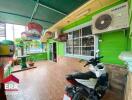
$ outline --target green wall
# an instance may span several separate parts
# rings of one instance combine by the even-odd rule
[[[121,30],[117,30],[119,31],[108,32],[104,34],[100,35],[99,40],[102,42],[99,42],[99,45],[100,55],[103,55],[104,57],[102,60],[102,62],[116,64],[124,64],[121,60],[120,61],[118,57],[122,51],[128,51],[130,49],[129,42],[130,44],[130,39],[128,37],[128,31]]]
[[[128,34],[128,30],[124,32],[124,30],[120,30],[116,31],[108,32],[107,33],[99,35],[99,40],[103,41],[101,42],[99,42],[100,55],[102,55],[105,57],[102,60],[102,62],[106,63],[115,64],[123,64],[123,62],[118,58],[119,54],[123,51],[129,50],[131,48],[130,45],[130,39],[127,37],[129,37]],[[110,6],[104,8],[95,12],[90,15],[88,15],[85,17],[75,22],[70,24],[70,25],[65,26],[62,30],[64,31],[74,27],[81,24],[85,23],[92,20],[92,16],[93,16],[99,13],[112,7],[124,2],[125,1],[127,0],[118,0],[118,2]]]
[[[57,42],[57,55],[62,56],[64,56],[65,52],[65,43],[63,42]]]
[[[30,57],[29,55],[28,60],[30,60],[30,59],[34,61],[47,60],[47,52],[43,52],[41,53],[34,53],[30,54]]]
[[[120,30],[116,31],[108,32],[104,34],[99,35],[99,40],[103,41],[101,42],[99,42],[100,55],[101,55],[105,56],[103,60],[102,58],[102,62],[107,63],[113,64],[117,64],[122,65],[123,63],[118,57],[121,52],[123,51],[127,51],[131,49],[132,51],[132,38],[130,41],[129,34],[129,29],[125,31],[124,30]],[[92,20],[92,16],[93,16],[99,13],[112,7],[124,2],[125,1],[127,0],[118,0],[118,2],[110,6],[104,8],[95,12],[90,15],[88,15],[81,19],[64,27],[62,30],[63,31],[65,31],[81,24],[88,22]],[[63,56],[64,56],[64,43],[58,42],[57,45],[58,51],[57,49],[57,54]]]

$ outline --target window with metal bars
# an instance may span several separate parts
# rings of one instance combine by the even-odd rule
[[[86,27],[70,32],[69,31],[68,37],[68,41],[66,43],[66,54],[73,55],[73,56],[75,55],[79,55],[84,56],[82,55],[87,56],[94,56],[94,35],[92,35],[92,33],[91,26],[86,26]]]

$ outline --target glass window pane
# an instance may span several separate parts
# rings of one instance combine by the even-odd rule
[[[13,24],[6,24],[6,39],[9,40],[14,40],[14,33],[13,28]]]
[[[91,51],[91,56],[94,56],[94,51],[95,50]]]
[[[5,39],[5,37],[0,37],[0,41],[6,40]]]
[[[66,49],[66,53],[71,54],[73,54],[73,48],[71,47],[67,47]]]
[[[73,53],[79,55],[80,53],[79,47],[74,47],[73,51],[75,52]]]
[[[68,40],[66,44],[66,46],[73,46],[73,40]]]
[[[42,47],[42,43],[38,40],[32,40],[32,43],[28,42],[30,43],[27,42],[27,44],[30,44],[28,45],[27,45],[27,49],[29,49],[25,52],[30,53],[38,53],[43,51]]]
[[[25,31],[25,26],[19,25],[14,25],[14,38],[21,38],[21,33]]]
[[[0,23],[0,37],[5,37],[5,36],[6,30],[5,32],[6,27],[5,23]]]
[[[89,46],[94,45],[94,37],[92,36],[88,37],[83,37],[82,40],[82,46]]]
[[[88,37],[83,37],[82,40],[82,55],[90,56],[94,56],[94,36],[90,36]]]
[[[91,56],[95,55],[92,53],[94,53],[92,49],[91,51],[91,47],[82,47],[82,55]]]
[[[73,37],[73,33],[71,31],[68,35],[68,39],[72,39]]]
[[[81,55],[90,56],[94,56],[94,36],[90,35],[92,34],[91,27],[92,26],[88,26],[86,27],[85,27],[81,29],[71,32],[68,34],[68,40],[66,44],[66,51],[68,54]],[[80,31],[81,30],[83,31]]]
[[[80,38],[76,39],[74,39],[73,42],[74,42],[74,46],[79,46],[80,44],[79,45],[80,41]]]
[[[82,36],[91,35],[92,33],[91,26],[87,26],[87,27],[82,28]]]
[[[6,24],[6,39],[11,40],[15,40],[17,38],[21,38],[21,33],[25,31],[25,26],[12,24]]]
[[[77,31],[73,31],[73,36],[74,38],[78,38],[79,36],[79,30],[75,30]]]

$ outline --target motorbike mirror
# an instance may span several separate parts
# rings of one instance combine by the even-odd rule
[[[95,58],[99,52],[99,50],[96,50],[95,54]]]
[[[99,53],[99,50],[96,50],[96,53]]]

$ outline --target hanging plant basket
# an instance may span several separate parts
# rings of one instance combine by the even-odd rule
[[[51,31],[47,31],[46,33],[45,31],[45,35],[47,38],[48,39],[53,37],[53,33]]]
[[[62,42],[66,42],[68,38],[68,34],[59,34],[57,38],[55,40]]]

